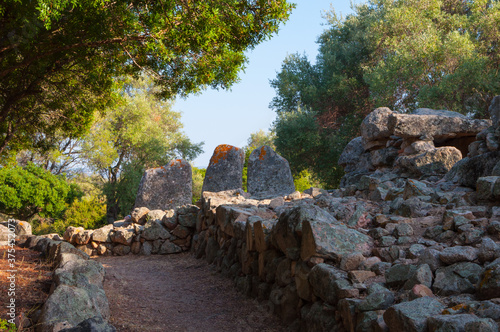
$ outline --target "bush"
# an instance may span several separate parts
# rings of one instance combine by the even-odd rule
[[[23,168],[18,166],[12,167],[0,167],[0,212],[10,215],[23,220],[27,220],[36,214],[42,217],[56,218],[61,216],[69,204],[82,195],[77,186],[68,183],[64,176],[57,176],[31,163]]]
[[[192,204],[196,204],[197,201],[201,198],[201,194],[203,183],[205,177],[206,171],[206,169],[202,168],[198,168],[193,166],[192,169]]]
[[[86,196],[74,201],[66,210],[62,218],[53,219],[45,218],[33,218],[31,221],[33,229],[33,233],[37,235],[55,233],[62,235],[69,226],[80,227],[87,229],[96,229],[106,225],[106,208],[105,199],[95,196]]]

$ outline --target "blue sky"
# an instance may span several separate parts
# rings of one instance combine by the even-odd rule
[[[208,166],[209,160],[216,146],[220,144],[228,144],[240,147],[245,146],[251,133],[256,132],[263,128],[267,132],[275,118],[275,112],[269,108],[269,103],[275,95],[274,89],[270,87],[269,80],[275,78],[285,57],[289,54],[297,53],[306,54],[313,63],[317,53],[316,39],[326,27],[326,20],[321,16],[333,6],[336,13],[344,16],[351,13],[350,0],[291,0],[296,3],[296,7],[287,23],[281,27],[279,33],[269,40],[257,46],[254,50],[247,52],[248,62],[245,71],[240,74],[240,82],[234,85],[231,90],[207,90],[199,95],[177,100],[174,106],[174,110],[182,112],[182,121],[184,125],[184,131],[191,140],[196,143],[204,141],[204,153],[194,160],[194,166],[204,168]]]

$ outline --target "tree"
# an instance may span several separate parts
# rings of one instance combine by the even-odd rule
[[[102,110],[113,102],[114,78],[146,71],[150,73],[159,87],[158,95],[164,98],[198,92],[206,87],[227,88],[237,81],[237,74],[244,66],[246,59],[244,53],[272,35],[289,16],[292,6],[284,0],[223,0],[190,1],[178,0],[144,0],[132,1],[90,0],[86,1],[64,0],[7,0],[0,4],[0,32],[3,37],[0,41],[0,157],[31,146],[32,138],[42,142],[60,131],[67,137],[80,137],[92,126],[95,110]]]
[[[47,171],[30,163],[26,167],[14,166],[6,166],[0,168],[0,212],[25,220],[30,218],[37,214],[43,217],[60,217],[70,203],[82,195],[76,186],[68,184],[64,177],[54,175]]]
[[[122,92],[122,102],[116,107],[110,109],[94,123],[89,133],[83,140],[83,149],[89,167],[100,175],[105,182],[104,189],[107,199],[108,219],[116,219],[119,214],[127,214],[133,206],[139,183],[145,168],[149,168],[167,164],[170,160],[177,156],[188,159],[194,159],[201,151],[202,143],[194,144],[181,132],[180,113],[171,110],[172,103],[158,99],[156,94],[157,88],[149,77],[143,76],[138,79],[125,82]]]
[[[363,118],[376,107],[385,106],[397,111],[406,112],[421,107],[452,110],[478,117],[485,116],[492,97],[500,93],[500,55],[498,47],[500,40],[500,2],[483,0],[466,1],[456,0],[430,1],[372,0],[353,8],[355,13],[340,19],[333,11],[326,16],[329,26],[318,39],[319,54],[314,64],[310,64],[306,56],[292,55],[284,60],[281,70],[271,84],[277,92],[270,105],[278,115],[275,124],[277,151],[288,159],[294,171],[309,169],[329,186],[337,185],[343,173],[337,166],[338,157],[349,140],[359,135],[359,126]],[[292,128],[302,128],[303,132]]]

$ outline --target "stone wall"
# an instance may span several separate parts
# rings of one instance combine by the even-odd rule
[[[89,331],[114,332],[115,328],[107,322],[110,314],[109,305],[103,286],[105,272],[102,264],[90,259],[88,255],[65,241],[54,240],[54,236],[43,236],[23,235],[18,237],[17,245],[41,252],[49,262],[53,262],[54,268],[52,285],[49,297],[36,315],[38,317],[35,323],[36,330],[41,332],[64,331],[68,332]]]
[[[81,227],[68,227],[64,235],[64,240],[74,245],[79,249],[89,255],[126,255],[130,253],[143,255],[160,254],[171,254],[190,250],[191,240],[194,233],[199,207],[192,205],[185,205],[169,210],[150,210],[144,207],[136,208],[127,219],[118,221],[95,230],[86,230]]]

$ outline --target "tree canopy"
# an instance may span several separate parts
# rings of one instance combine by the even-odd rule
[[[115,77],[147,71],[160,87],[157,93],[162,99],[197,92],[206,87],[227,88],[237,80],[237,75],[246,61],[244,51],[252,48],[278,30],[278,25],[288,19],[292,6],[284,0],[253,0],[249,1],[229,0],[186,1],[182,0],[141,0],[135,1],[111,0],[8,0],[0,4],[0,32],[3,37],[0,41],[0,155],[31,146],[33,140],[42,146],[58,130],[68,137],[79,137],[91,127],[95,110],[101,110],[114,101],[112,92]]]
[[[396,0],[372,0],[353,7],[354,13],[344,18],[337,16],[333,10],[326,15],[329,26],[318,39],[319,51],[315,63],[311,63],[306,56],[294,53],[285,59],[275,79],[270,82],[277,92],[270,105],[277,113],[278,117],[274,124],[277,137],[275,141],[279,153],[289,160],[293,170],[299,172],[306,168],[312,170],[330,187],[337,186],[343,171],[337,167],[338,157],[349,140],[359,135],[359,124],[364,117],[376,107],[388,107],[396,111],[407,112],[419,107],[450,110],[477,117],[484,117],[492,98],[500,93],[500,54],[498,46],[500,42],[500,2],[485,0],[464,1],[460,0],[416,1]]]

